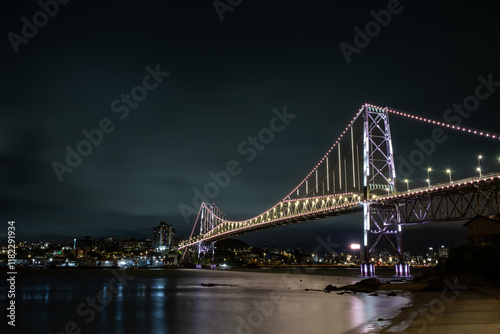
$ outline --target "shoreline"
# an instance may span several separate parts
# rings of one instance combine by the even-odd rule
[[[479,287],[475,286],[467,287],[463,286],[455,290],[448,287],[434,291],[412,291],[412,299],[408,306],[404,308],[393,319],[387,319],[389,324],[381,329],[372,333],[382,334],[405,333],[403,334],[432,333],[500,333],[500,287]]]
[[[403,333],[407,334],[424,333],[500,333],[500,286],[485,286],[477,281],[461,277],[459,284],[455,279],[406,281],[391,275],[377,277],[383,282],[376,290],[376,294],[383,295],[393,291],[399,296],[408,298],[408,303],[400,309],[390,310],[380,316],[384,318],[373,319],[361,332],[365,333],[384,334]],[[66,268],[62,269],[18,269],[18,277],[64,277],[107,276],[112,275],[111,269],[103,269]],[[287,271],[298,274],[334,276],[350,276],[358,281],[367,279],[359,275],[355,275],[353,270],[325,270],[321,269],[313,270],[230,270],[234,271],[256,273],[283,273]],[[138,277],[149,278],[160,277],[185,270],[202,271],[216,271],[208,269],[165,269],[127,269],[127,272]],[[355,328],[351,333],[359,333],[362,328]]]
[[[166,273],[183,270],[204,271],[208,272],[221,271],[257,273],[271,273],[282,274],[286,272],[293,274],[319,275],[332,276],[349,276],[361,280],[367,278],[359,275],[359,268],[336,268],[314,267],[297,267],[275,268],[241,268],[219,269],[211,269],[205,268],[201,269],[189,268],[170,268],[166,267],[152,268],[117,268],[111,267],[107,268],[93,267],[75,267],[73,268],[18,268],[17,272],[22,275],[33,277],[34,276],[48,276],[52,275],[71,276],[76,276],[80,274],[95,275],[102,275],[102,273],[108,273],[112,270],[124,270],[142,276],[159,276]],[[415,277],[395,277],[393,268],[381,268],[378,272],[377,276],[383,280],[394,279],[412,279]],[[7,272],[5,268],[0,268],[0,272],[4,271]]]

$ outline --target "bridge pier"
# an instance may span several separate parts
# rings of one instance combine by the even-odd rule
[[[371,263],[365,263],[360,265],[361,272],[361,276],[375,276],[375,265]]]
[[[200,241],[197,246],[198,250],[198,258],[199,260],[203,260],[207,255],[211,254],[211,259],[212,263],[214,262],[215,250],[215,242],[211,242],[205,243],[201,241]]]
[[[409,264],[404,263],[400,263],[395,265],[396,276],[401,277],[406,277],[411,276]]]
[[[370,203],[365,203],[365,223],[365,232],[364,239],[365,245],[364,264],[361,265],[361,275],[366,276],[375,275],[375,268],[371,269],[371,254],[381,239],[385,237],[399,257],[399,263],[395,265],[395,275],[399,277],[406,277],[410,276],[410,269],[409,264],[405,263],[402,240],[402,229],[398,212],[397,207],[393,205],[389,205]],[[374,242],[370,243],[370,234],[378,235]]]
[[[378,108],[365,104],[362,111],[363,115],[363,183],[364,201],[362,202],[364,215],[364,236],[365,258],[361,270],[362,275],[376,274],[371,256],[372,252],[382,238],[386,239],[397,253],[401,263],[404,261],[403,257],[401,231],[399,212],[396,205],[384,203],[377,198],[389,198],[397,193],[396,188],[396,174],[388,112],[388,108]],[[369,238],[374,234],[378,236],[372,243]]]
[[[180,262],[187,263],[196,263],[196,268],[201,268],[201,264],[203,260],[211,256],[211,263],[214,263],[215,248],[214,246],[215,242],[205,242],[200,241],[190,246],[183,249],[183,254]]]

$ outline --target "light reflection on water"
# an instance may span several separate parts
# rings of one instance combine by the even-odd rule
[[[117,290],[114,294],[107,286],[113,276],[105,277],[89,274],[85,277],[21,277],[18,281],[17,309],[18,331],[25,333],[63,333],[67,322],[75,321],[83,333],[211,333],[344,333],[356,328],[367,328],[386,312],[400,308],[407,302],[407,298],[380,296],[376,297],[365,294],[345,295],[303,290],[308,289],[322,289],[329,284],[340,286],[352,283],[360,278],[313,275],[290,275],[271,273],[239,272],[212,270],[171,270],[162,272],[163,277],[143,277],[139,274],[125,286],[116,283]],[[97,299],[100,289],[106,304],[100,312],[93,312],[87,302]],[[83,303],[86,314],[77,313],[77,307]],[[6,291],[2,286],[0,301],[6,301]],[[200,283],[215,283],[223,286],[203,287]],[[134,275],[135,270],[128,270],[126,275]],[[92,311],[96,317],[90,318]]]

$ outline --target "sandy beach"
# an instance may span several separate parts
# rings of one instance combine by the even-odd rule
[[[500,333],[500,288],[482,287],[464,287],[454,290],[455,282],[448,281],[449,285],[437,291],[425,292],[416,291],[424,285],[424,283],[413,283],[403,284],[398,288],[407,291],[413,291],[413,304],[406,308],[396,317],[390,321],[390,325],[378,333],[405,333],[409,334],[420,333],[454,333]],[[394,284],[380,286],[382,290],[394,290]]]

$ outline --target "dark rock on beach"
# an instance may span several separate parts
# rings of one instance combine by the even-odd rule
[[[381,283],[377,278],[368,278],[370,279],[365,279],[352,285],[349,285],[339,288],[339,290],[346,290],[356,292],[363,292],[370,293],[376,291],[380,287]]]
[[[202,283],[199,285],[206,287],[224,286],[226,286],[233,287],[238,285],[226,284],[217,284],[211,283],[205,284],[207,283]]]

